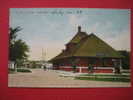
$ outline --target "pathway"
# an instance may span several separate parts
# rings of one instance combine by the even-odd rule
[[[9,74],[9,76],[8,83],[9,87],[92,87],[90,88],[95,87],[130,87],[130,83],[122,82],[111,82],[95,81],[79,80],[77,80],[72,77],[64,77],[60,76],[58,71],[53,70],[49,70],[45,71],[41,69],[32,69],[32,73],[23,73]]]

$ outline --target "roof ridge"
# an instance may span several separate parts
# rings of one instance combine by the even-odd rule
[[[105,41],[104,41],[93,33],[89,34],[94,36],[95,36],[95,37],[106,45],[112,48],[113,50],[118,51],[116,50]]]
[[[87,39],[89,36],[85,36],[87,37],[82,38],[80,41],[75,47],[72,53],[72,56],[74,56],[74,51],[76,53],[78,49],[79,47],[80,49],[80,45],[84,43]]]
[[[96,43],[93,44],[89,44],[88,46],[91,46],[95,44],[99,41],[100,44],[101,44],[101,46],[104,46],[105,49],[103,49],[104,50],[100,49],[100,47],[97,47],[96,51],[97,49],[101,51],[102,50],[102,52],[106,52],[107,49],[107,52],[111,50],[110,54],[112,54],[113,53],[113,55],[115,55],[115,56],[121,56],[117,53],[117,50],[116,50],[113,48],[111,46],[94,34],[90,34],[90,35],[88,35],[88,37],[85,39],[86,40],[80,43],[78,45],[80,45],[79,48],[76,51],[74,55],[76,56],[79,53],[80,50],[83,50],[83,48],[86,45],[86,42],[88,43],[87,41],[89,41],[92,42],[92,40],[96,41]],[[93,36],[96,38],[96,40],[94,38],[91,38]],[[80,47],[81,49],[79,49]],[[81,43],[83,43],[81,44]],[[111,52],[113,52],[111,53]],[[89,39],[89,40],[88,40]],[[85,41],[86,41],[86,42]],[[85,43],[85,44],[84,43]],[[86,48],[87,48],[87,47]],[[90,47],[89,47],[90,48]],[[103,47],[102,47],[103,48]],[[83,53],[83,52],[82,53]],[[82,55],[83,55],[83,54]]]
[[[87,36],[89,35],[85,32],[77,32],[75,35],[67,44],[72,43],[76,43],[76,41],[78,41],[78,38],[80,42],[80,38],[81,39],[86,36]]]

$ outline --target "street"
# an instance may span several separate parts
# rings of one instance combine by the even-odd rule
[[[70,87],[76,88],[77,86],[78,88],[82,87],[87,88],[87,87],[91,88],[96,87],[130,87],[130,83],[128,82],[111,82],[95,81],[79,80],[77,80],[72,77],[63,77],[59,75],[61,74],[57,71],[53,70],[48,70],[44,71],[43,69],[31,69],[32,71],[32,73],[22,73],[18,72],[13,74],[8,74],[8,86],[11,87],[46,87],[44,88],[51,87],[51,88],[58,87],[63,87],[63,88],[67,87],[71,88]]]

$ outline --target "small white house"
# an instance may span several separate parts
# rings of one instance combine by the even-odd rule
[[[13,69],[15,68],[15,63],[13,61],[9,61],[8,66],[8,68]]]

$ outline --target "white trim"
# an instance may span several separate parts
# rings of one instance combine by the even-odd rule
[[[113,70],[115,68],[111,67],[94,67],[94,69],[112,69]]]
[[[73,68],[70,66],[59,66],[59,68]]]
[[[82,73],[82,69],[83,68],[79,67],[79,73]]]
[[[122,60],[120,58],[120,70],[122,70]]]
[[[15,67],[15,62],[13,61],[9,61],[8,64],[8,68],[14,69]]]
[[[115,68],[111,67],[93,67],[93,69],[112,69],[113,70]],[[72,66],[61,66],[59,67],[66,68],[72,68]],[[87,69],[89,67],[85,67],[77,66],[77,68],[82,68],[80,69],[85,68]]]

